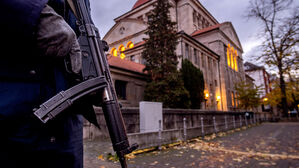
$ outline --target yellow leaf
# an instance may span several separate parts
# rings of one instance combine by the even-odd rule
[[[103,155],[99,155],[98,158],[98,159],[103,160],[104,160],[104,159]]]

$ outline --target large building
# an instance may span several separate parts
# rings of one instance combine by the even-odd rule
[[[203,6],[198,0],[168,0],[172,6],[170,10],[171,19],[176,22],[176,26],[179,37],[179,42],[177,46],[176,53],[179,57],[179,69],[181,64],[182,59],[188,59],[197,67],[203,71],[205,82],[205,92],[206,102],[202,104],[203,109],[220,110],[226,111],[231,110],[237,110],[238,102],[236,99],[237,94],[234,88],[235,84],[240,81],[245,79],[242,55],[243,51],[242,46],[231,22],[219,23]],[[109,55],[120,60],[135,62],[139,67],[144,61],[141,54],[143,50],[144,43],[143,39],[147,37],[145,34],[147,27],[147,21],[150,13],[156,0],[138,0],[131,10],[115,19],[115,24],[104,37],[110,47]],[[146,86],[140,80],[140,86]],[[121,81],[127,83],[126,79],[122,78]],[[118,75],[114,80],[120,80]],[[125,90],[135,90],[126,87]],[[135,106],[139,104],[132,104],[128,106]],[[116,67],[122,65],[113,65]],[[141,71],[138,75],[141,75]]]

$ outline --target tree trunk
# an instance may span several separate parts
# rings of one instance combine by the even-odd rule
[[[283,114],[286,118],[288,115],[288,108],[287,104],[286,91],[286,86],[285,81],[283,76],[282,67],[282,66],[277,67],[279,68],[280,81],[280,85],[282,97],[281,101],[282,103]]]

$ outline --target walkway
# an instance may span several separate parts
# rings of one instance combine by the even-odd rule
[[[259,126],[252,127],[245,130],[236,131],[229,133],[224,136],[207,141],[196,139],[192,142],[159,151],[141,154],[132,157],[128,162],[130,168],[197,168],[201,167],[206,168],[241,168],[246,167],[253,168],[299,168],[299,123],[266,123]],[[112,151],[110,142],[101,143],[93,141],[87,141],[85,144],[85,168],[116,168],[120,167],[117,163],[113,163],[106,158],[108,151]]]

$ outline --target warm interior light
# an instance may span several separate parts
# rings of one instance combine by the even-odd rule
[[[228,45],[227,52],[227,61],[229,68],[230,66],[230,54],[229,47]]]
[[[217,101],[220,101],[221,99],[221,97],[219,96],[217,96]]]
[[[238,59],[237,61],[238,54],[236,49],[234,49],[234,47],[229,44],[228,43],[227,50],[227,62],[228,66],[232,68],[233,70],[238,71]]]
[[[268,101],[268,98],[264,98],[263,100],[264,102]]]
[[[121,53],[120,56],[121,59],[124,59],[126,57],[124,53]]]
[[[129,48],[129,49],[134,47],[134,45],[130,40],[127,44],[127,48]]]
[[[112,48],[110,54],[114,56],[117,56],[118,52],[117,52],[116,48]]]
[[[235,70],[238,71],[237,58],[235,55],[234,60]]]
[[[125,49],[124,45],[120,45],[118,50],[121,52],[125,51]]]

